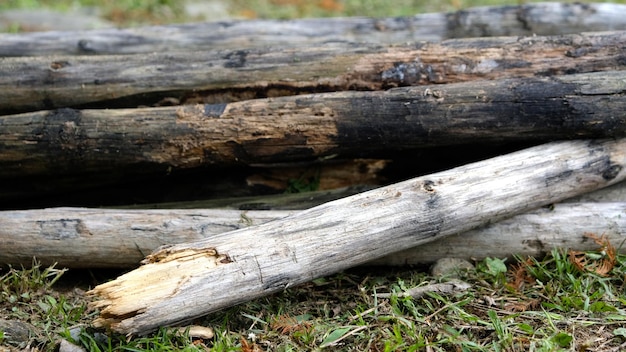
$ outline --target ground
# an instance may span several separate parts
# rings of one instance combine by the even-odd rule
[[[91,325],[98,312],[88,306],[93,299],[84,292],[119,275],[120,271],[72,270],[38,265],[36,260],[30,268],[5,267],[0,272],[0,350],[67,351],[67,344],[89,351],[168,351],[191,350],[238,351],[300,351],[321,349],[353,351],[498,351],[617,351],[626,349],[626,258],[611,251],[610,245],[599,238],[598,251],[586,253],[569,252],[565,249],[556,249],[544,258],[488,259],[473,262],[475,267],[434,276],[424,267],[362,267],[324,278],[198,319],[193,325],[211,328],[214,337],[198,337],[188,331],[165,328],[147,336],[126,337]],[[139,1],[84,1],[76,8],[77,1],[9,1],[0,3],[0,9],[39,7],[42,3],[64,11],[77,11],[94,20],[85,25],[120,26],[230,18],[281,18],[348,15],[385,16],[405,15],[429,11],[449,11],[486,2],[454,0],[432,3],[406,0],[394,2],[382,1],[288,0],[211,2]],[[452,275],[468,285],[463,289],[443,290],[436,284],[448,282]],[[22,22],[5,21],[4,30],[15,31],[38,29]],[[421,295],[414,294],[416,287],[423,289]]]

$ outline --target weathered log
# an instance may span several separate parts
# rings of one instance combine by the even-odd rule
[[[335,155],[344,158],[367,156],[371,158],[390,156],[393,152],[437,145],[564,139],[570,138],[622,136],[626,131],[626,99],[623,95],[626,85],[626,70],[540,78],[526,78],[468,82],[435,86],[406,87],[374,92],[341,92],[255,100],[223,104],[138,109],[86,110],[64,109],[4,116],[0,120],[0,177],[55,174],[104,171],[116,168],[134,166],[142,170],[151,164],[153,168],[188,168],[206,165],[234,165],[308,160]]]
[[[604,236],[622,253],[626,253],[626,248],[622,245],[626,239],[626,202],[618,203],[561,203],[509,218],[487,226],[392,254],[369,263],[373,265],[406,265],[431,263],[441,258],[450,257],[481,260],[487,257],[500,258],[510,258],[515,255],[541,258],[556,248],[581,251],[598,250],[599,246],[588,235]]]
[[[626,5],[612,4],[542,3],[499,7],[478,7],[450,13],[435,13],[397,18],[345,18],[303,19],[286,21],[268,20],[234,21],[134,28],[120,30],[108,29],[101,30],[10,34],[0,34],[0,56],[14,56],[72,54],[117,54],[188,51],[218,48],[225,49],[235,49],[270,46],[285,46],[316,45],[329,42],[346,41],[392,44],[426,40],[431,41],[470,36],[545,35],[576,33],[590,31],[626,30],[626,19],[622,15],[626,10]]]
[[[174,210],[122,210],[75,208],[52,208],[48,209],[0,212],[0,240],[3,244],[3,249],[0,253],[0,263],[5,264],[29,266],[35,257],[42,265],[51,265],[56,263],[58,267],[75,268],[136,268],[146,255],[162,246],[197,241],[225,232],[260,224],[292,215],[296,211],[244,211],[220,209]],[[401,265],[428,264],[445,257],[476,259],[491,257],[505,258],[514,255],[541,257],[554,248],[567,248],[575,250],[597,250],[597,245],[584,235],[588,233],[606,236],[622,253],[626,253],[626,248],[620,245],[626,238],[626,202],[598,203],[561,203],[522,214],[470,231],[431,242],[372,261],[367,264],[382,265]]]
[[[626,183],[622,182],[591,193],[582,194],[578,196],[567,199],[565,202],[581,203],[582,202],[621,202],[626,200]]]
[[[205,240],[162,248],[148,256],[143,266],[108,283],[97,286],[89,293],[102,297],[91,306],[102,310],[94,323],[98,326],[109,326],[118,332],[143,334],[160,326],[187,321],[204,314],[326,275],[446,236],[467,231],[535,208],[621,181],[626,177],[626,139],[619,140],[555,142],[395,184],[324,204],[275,221],[213,236]]]
[[[146,254],[163,245],[190,242],[228,231],[262,223],[284,217],[300,210],[368,190],[364,188],[348,188],[334,190],[259,197],[249,197],[135,206],[136,210],[123,210],[68,208],[0,212],[0,243],[4,244],[0,257],[1,264],[29,265],[34,256],[45,265],[57,263],[61,267],[82,268],[112,267],[117,268],[135,268]],[[371,264],[392,265],[423,264],[432,262],[444,256],[452,256],[465,258],[504,257],[513,254],[540,256],[544,251],[556,246],[582,250],[592,249],[593,244],[580,235],[586,233],[606,234],[612,243],[620,243],[626,231],[625,203],[626,182],[621,182],[609,187],[566,200],[569,204],[557,204],[552,208],[540,209],[492,224],[486,227],[430,243],[376,260]],[[257,209],[291,209],[292,211],[261,211]],[[157,206],[165,210],[145,210]],[[198,209],[208,207],[223,207],[220,209]]]
[[[357,43],[338,43],[284,50],[273,48],[251,50],[159,53],[125,56],[33,57],[6,58],[0,61],[0,113],[5,114],[55,108],[87,106],[122,107],[135,107],[142,105],[205,103],[226,103],[236,100],[293,95],[304,93],[349,90],[378,90],[398,86],[450,83],[480,79],[493,79],[542,76],[625,69],[626,32],[609,32],[550,37],[510,37],[451,40],[440,43],[425,43],[391,46]]]

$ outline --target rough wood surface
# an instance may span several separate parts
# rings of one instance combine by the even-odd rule
[[[441,258],[450,257],[467,259],[500,258],[510,258],[514,255],[529,256],[540,258],[556,248],[584,251],[591,250],[598,250],[599,246],[586,234],[603,235],[622,253],[626,253],[626,248],[622,245],[626,239],[626,203],[594,203],[560,203],[550,207],[545,207],[523,214],[477,229],[395,253],[369,263],[375,265],[406,265],[431,263]]]
[[[616,184],[594,192],[584,194],[574,197],[567,199],[566,202],[619,202],[626,201],[626,182],[621,182]]]
[[[122,210],[75,208],[51,208],[49,209],[0,212],[0,240],[3,244],[3,249],[0,253],[0,263],[6,264],[30,266],[34,257],[42,264],[70,268],[136,268],[146,255],[162,246],[208,239],[217,234],[264,223],[291,215],[297,211],[244,211],[220,209],[174,210]],[[598,203],[561,203],[522,214],[483,227],[386,256],[368,263],[375,265],[397,265],[428,264],[445,257],[472,259],[482,259],[488,257],[504,258],[514,255],[541,257],[554,248],[567,248],[575,250],[594,250],[598,246],[584,235],[590,233],[605,235],[622,253],[626,253],[626,248],[619,246],[626,238],[626,202],[602,202]]]
[[[424,43],[387,46],[359,43],[336,43],[280,50],[273,48],[224,51],[198,51],[168,52],[125,56],[30,57],[6,58],[0,61],[0,113],[5,114],[65,107],[103,106],[108,108],[199,103],[224,103],[241,100],[318,92],[352,90],[377,90],[400,86],[450,83],[481,79],[493,79],[542,76],[626,69],[626,32],[607,32],[548,37],[509,37],[450,40],[439,43]]]
[[[213,236],[205,240],[163,248],[147,257],[144,265],[108,283],[98,286],[89,292],[102,298],[91,305],[102,312],[94,323],[99,326],[108,326],[122,333],[144,333],[162,326],[190,320],[201,315],[379,258],[385,255],[478,227],[555,202],[613,184],[626,178],[626,139],[610,140],[555,142],[395,184],[324,204],[275,221]]]
[[[206,165],[234,165],[299,161],[331,156],[346,158],[366,156],[379,157],[398,151],[414,149],[428,146],[595,137],[622,136],[626,131],[626,99],[623,95],[626,88],[626,70],[552,77],[507,79],[490,81],[476,81],[443,85],[395,88],[386,91],[366,92],[342,92],[262,99],[232,103],[137,109],[91,110],[60,109],[0,117],[0,148],[5,152],[0,155],[0,177],[91,172],[133,166],[142,170],[150,165],[155,168],[188,168]]]
[[[274,20],[230,21],[123,29],[12,34],[0,34],[0,56],[17,56],[71,54],[117,54],[167,52],[213,49],[239,49],[251,47],[317,45],[322,43],[344,41],[392,44],[426,40],[431,41],[470,36],[541,35],[564,34],[591,31],[626,30],[625,5],[614,4],[544,3],[515,6],[473,8],[450,13],[435,13],[396,18],[343,18],[305,19],[285,21]]]

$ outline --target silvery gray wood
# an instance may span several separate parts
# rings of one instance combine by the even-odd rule
[[[162,326],[181,323],[205,314],[349,268],[403,250],[455,234],[460,233],[618,182],[626,178],[626,139],[612,140],[582,140],[551,143],[437,173],[416,178],[324,204],[275,221],[214,236],[204,240],[165,247],[148,256],[141,267],[93,289],[89,294],[101,297],[91,305],[100,310],[100,315],[93,323],[98,326],[108,326],[121,333],[143,334]]]

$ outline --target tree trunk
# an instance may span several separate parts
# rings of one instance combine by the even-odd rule
[[[517,36],[565,34],[594,31],[626,30],[625,5],[615,4],[542,3],[495,7],[478,7],[450,13],[434,13],[398,18],[331,18],[317,19],[229,21],[123,29],[11,34],[0,34],[0,57],[5,56],[88,54],[119,54],[165,52],[214,49],[236,49],[272,46],[313,46],[330,42],[365,42],[385,44],[394,44],[426,40],[435,41],[451,38],[482,36]]]
[[[93,106],[110,108],[199,103],[224,103],[241,100],[316,92],[352,90],[378,90],[398,86],[450,83],[480,79],[493,79],[542,76],[624,69],[626,64],[623,55],[626,45],[626,32],[592,33],[553,37],[506,37],[483,39],[450,40],[439,43],[408,44],[392,46],[358,43],[336,43],[281,50],[270,48],[229,51],[192,51],[157,53],[126,56],[32,57],[6,58],[0,61],[0,114],[66,107]]]
[[[149,165],[155,168],[188,168],[206,165],[233,165],[298,161],[335,156],[346,158],[363,156],[386,157],[398,151],[438,145],[550,140],[572,138],[622,136],[626,131],[626,100],[622,95],[626,86],[626,70],[545,78],[527,78],[469,82],[436,86],[410,87],[397,88],[382,92],[342,92],[246,101],[226,104],[157,108],[109,110],[85,110],[63,109],[0,117],[0,146],[5,152],[0,155],[0,177],[36,175],[54,175],[81,172],[96,172],[131,166],[143,171]]]
[[[626,139],[619,140],[555,142],[446,171],[409,180],[324,204],[279,220],[213,236],[205,240],[163,248],[147,257],[145,265],[91,291],[102,298],[91,306],[101,309],[101,315],[94,323],[98,326],[108,326],[122,333],[146,333],[161,326],[187,321],[204,314],[293,286],[321,276],[328,275],[403,250],[447,236],[463,232],[564,199],[618,182],[626,178]]]

